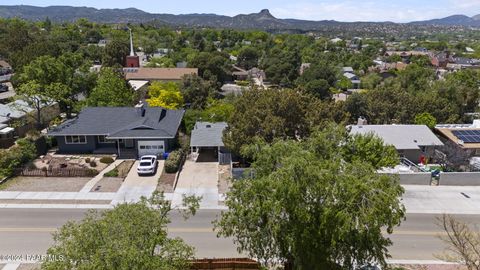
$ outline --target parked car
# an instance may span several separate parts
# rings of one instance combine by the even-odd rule
[[[140,161],[137,170],[138,175],[142,175],[155,174],[157,169],[158,161],[157,162],[157,157],[153,155],[152,155],[141,156]]]

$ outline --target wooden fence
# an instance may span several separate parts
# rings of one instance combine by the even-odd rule
[[[190,269],[195,270],[224,270],[247,269],[260,269],[260,264],[253,260],[245,258],[225,258],[223,259],[200,259],[192,261],[192,265],[191,265]]]
[[[23,169],[19,169],[15,171],[15,175],[19,176],[40,177],[95,177],[98,173],[97,171],[92,169],[74,168],[63,168],[46,170],[38,169],[30,169],[27,168]]]

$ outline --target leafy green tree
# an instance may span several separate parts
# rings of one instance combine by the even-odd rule
[[[178,109],[182,107],[184,103],[184,100],[179,88],[178,84],[174,82],[153,82],[151,86],[148,89],[148,95],[151,97],[147,101],[150,106],[155,107],[162,107],[168,109]]]
[[[149,62],[147,63],[146,67],[153,67],[170,68],[175,68],[175,64],[171,58],[167,57],[153,57],[155,58],[151,58]]]
[[[194,74],[192,75],[185,75],[182,79],[182,83],[180,87],[181,92],[183,96],[185,103],[190,104],[190,108],[195,109],[200,109],[204,108],[207,104],[208,98],[213,96],[216,91],[216,82],[212,81],[206,81],[199,76]]]
[[[216,52],[214,53],[205,52],[201,52],[194,57],[189,63],[189,66],[199,68],[199,76],[207,80],[217,80],[222,83],[228,80],[230,76],[230,66],[228,56],[224,54]]]
[[[414,119],[415,124],[420,125],[425,125],[429,127],[430,129],[434,129],[437,123],[437,122],[434,116],[429,113],[425,112],[426,113],[417,114],[415,117],[415,121]]]
[[[108,67],[123,67],[125,64],[125,60],[130,51],[129,44],[128,40],[124,37],[118,37],[116,36],[106,44],[103,56],[102,61],[103,66]]]
[[[29,107],[34,109],[35,113],[33,117],[35,121],[37,129],[41,129],[43,127],[42,116],[42,109],[47,106],[52,104],[52,100],[51,100],[43,87],[38,83],[34,81],[29,82],[21,85],[17,90],[17,98],[27,103]],[[23,107],[18,109],[23,110]],[[27,113],[27,111],[24,112]]]
[[[344,90],[351,89],[353,88],[353,84],[349,78],[342,76],[338,82],[336,84],[338,88]]]
[[[346,144],[343,146],[345,161],[353,163],[357,161],[366,161],[376,169],[380,169],[386,167],[393,167],[399,163],[399,158],[395,147],[391,145],[385,145],[382,139],[373,134],[361,135],[356,134],[349,137]]]
[[[399,225],[405,214],[405,209],[400,201],[403,190],[394,176],[377,173],[375,167],[379,165],[368,155],[354,151],[345,153],[342,149],[349,139],[348,133],[342,128],[329,126],[322,131],[317,131],[306,141],[275,141],[271,146],[260,141],[243,150],[254,155],[253,176],[234,182],[225,202],[229,209],[216,221],[215,226],[219,236],[233,237],[239,251],[246,252],[249,256],[257,258],[266,266],[280,262],[284,264],[285,269],[351,269],[355,266],[373,262],[386,266],[386,260],[389,256],[387,248],[392,244],[391,240],[382,234],[382,229],[392,234],[394,227]],[[385,146],[374,144],[380,147],[375,152],[381,151]]]
[[[76,102],[76,95],[80,93],[85,93],[92,88],[96,76],[88,70],[89,63],[83,59],[80,54],[66,53],[57,58],[50,56],[41,56],[34,60],[23,68],[23,72],[19,76],[19,80],[21,84],[18,92],[23,99],[28,99],[33,100],[37,99],[36,95],[42,96],[58,103],[67,114],[69,118]],[[22,87],[23,83],[27,86]]]
[[[290,138],[303,137],[307,135],[310,127],[306,117],[306,110],[308,98],[293,90],[282,90],[268,89],[262,90],[254,89],[246,91],[238,98],[234,104],[235,108],[229,122],[228,132],[225,133],[224,141],[229,148],[238,153],[243,145],[247,145],[253,142],[253,138],[257,136],[268,142],[272,142],[276,138]]]
[[[237,59],[237,65],[247,70],[258,66],[259,55],[258,50],[252,47],[245,47],[240,50]]]
[[[119,204],[114,209],[100,212],[94,211],[89,211],[81,222],[70,221],[54,234],[54,244],[46,253],[57,260],[47,260],[42,263],[42,269],[46,270],[73,269],[126,269],[156,269],[165,270],[176,269],[180,270],[187,269],[194,254],[194,249],[179,238],[168,238],[167,226],[170,222],[169,213],[173,210],[171,204],[163,198],[163,194],[156,193],[149,199],[142,198],[141,202]],[[198,203],[192,204],[186,214],[194,213],[198,207]]]
[[[312,95],[321,99],[326,99],[331,98],[330,87],[329,82],[323,79],[318,79],[320,80],[314,80],[309,82],[305,85],[304,90],[307,93],[312,94]]]
[[[361,88],[364,89],[372,90],[376,88],[376,86],[380,84],[382,80],[382,78],[376,73],[371,73],[361,78]]]
[[[221,100],[209,99],[208,103],[204,110],[187,110],[183,119],[185,126],[187,134],[189,134],[195,125],[196,121],[215,122],[225,122],[229,121],[234,110],[234,105],[230,102],[225,100]]]
[[[94,107],[105,106],[130,106],[134,103],[135,95],[132,89],[128,87],[126,81],[122,78],[121,74],[117,73],[114,69],[110,68],[102,68],[99,76],[97,81],[97,85],[93,89],[86,100],[86,105]]]

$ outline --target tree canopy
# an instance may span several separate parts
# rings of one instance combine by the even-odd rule
[[[252,176],[234,182],[225,202],[229,209],[216,222],[216,228],[220,236],[233,237],[238,249],[258,259],[266,265],[278,262],[284,263],[286,269],[351,269],[355,266],[376,262],[386,266],[387,249],[393,242],[382,234],[383,228],[390,234],[399,225],[406,211],[400,201],[403,190],[394,176],[376,173],[376,168],[382,165],[391,165],[397,154],[388,146],[384,146],[380,139],[352,137],[341,127],[329,125],[324,129],[313,133],[310,138],[303,141],[285,140],[277,140],[271,145],[258,141],[243,150],[254,156],[252,167]],[[379,161],[367,152],[371,150],[376,153],[383,153],[385,163]],[[368,145],[367,140],[371,143],[365,152],[355,150]]]
[[[182,95],[178,84],[174,82],[153,82],[148,89],[148,94],[150,98],[147,99],[148,104],[153,107],[162,107],[168,109],[178,109],[182,107],[184,103],[184,100]]]
[[[133,105],[135,95],[132,89],[127,85],[126,81],[122,78],[121,74],[117,73],[114,69],[110,68],[102,68],[96,85],[87,98],[86,103],[89,106],[129,106]]]
[[[86,269],[84,270],[109,269],[129,270],[134,269],[156,269],[165,270],[176,269],[180,270],[187,269],[194,254],[194,249],[179,238],[169,238],[167,232],[167,226],[170,222],[169,214],[172,210],[171,204],[164,199],[163,194],[155,193],[150,199],[142,198],[141,202],[119,204],[112,210],[88,212],[82,221],[70,221],[63,225],[58,232],[54,233],[54,245],[48,249],[47,254],[53,260],[46,260],[42,265],[42,269],[49,270]],[[198,205],[193,204],[194,200],[187,200],[193,203],[187,209],[186,214],[194,213]]]

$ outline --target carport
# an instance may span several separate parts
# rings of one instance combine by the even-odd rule
[[[227,126],[227,123],[223,122],[212,123],[208,122],[196,122],[195,126],[191,133],[191,138],[190,142],[191,152],[196,162],[209,161],[217,161],[221,164],[227,164],[230,162],[231,156],[229,152],[225,149],[223,141],[223,132]]]

